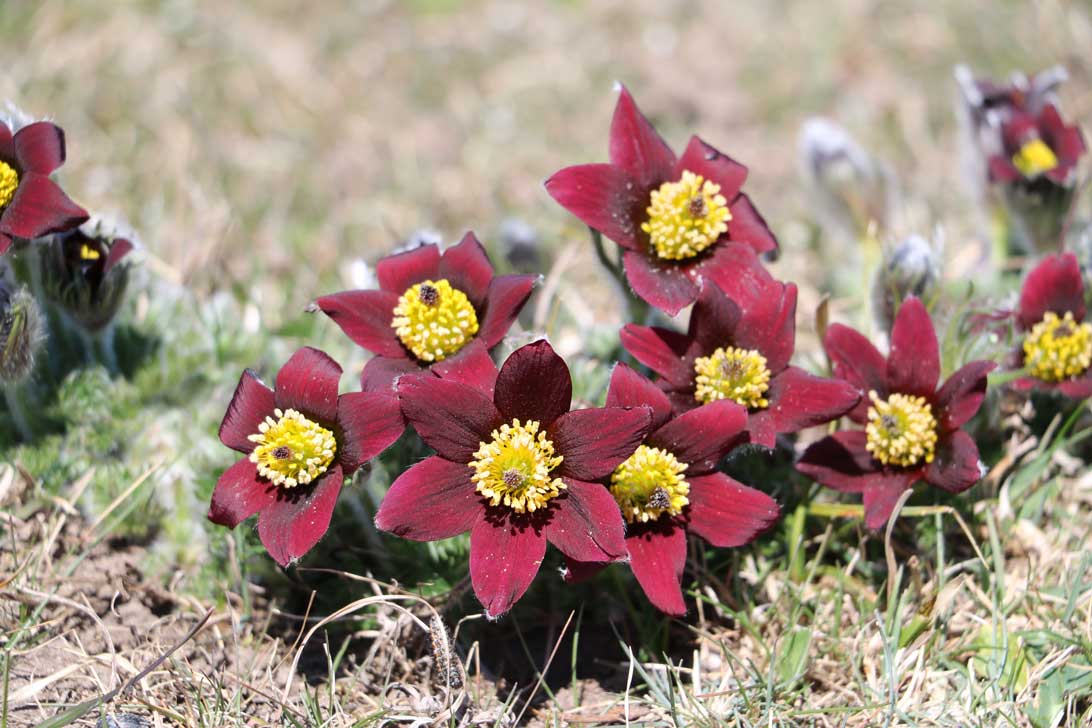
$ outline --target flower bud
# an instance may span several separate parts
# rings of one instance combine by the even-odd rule
[[[80,326],[90,332],[97,332],[106,326],[118,311],[128,284],[130,261],[126,259],[135,247],[129,239],[116,234],[99,221],[94,220],[71,232],[54,235],[42,252],[42,280],[46,295]]]
[[[33,369],[36,356],[46,338],[43,318],[37,301],[26,287],[13,288],[0,280],[0,383],[7,385],[19,383],[27,377]]]
[[[934,291],[940,277],[938,254],[933,245],[921,236],[911,235],[895,246],[885,251],[883,261],[874,278],[872,286],[872,307],[877,326],[882,330],[889,333],[900,304],[911,295],[927,300]]]
[[[514,270],[522,272],[536,272],[542,268],[541,243],[538,233],[530,224],[519,218],[507,218],[502,222],[500,232],[501,243],[505,257]]]

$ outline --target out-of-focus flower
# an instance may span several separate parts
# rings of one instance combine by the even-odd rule
[[[517,218],[507,218],[502,223],[500,233],[501,241],[508,263],[516,270],[531,272],[543,269],[541,243],[537,231],[524,220]]]
[[[724,275],[724,263],[730,259],[729,241],[746,244],[758,253],[775,251],[779,245],[748,196],[741,191],[748,169],[693,135],[682,157],[677,157],[639,110],[626,88],[621,88],[611,127],[608,164],[588,164],[562,169],[545,182],[549,194],[572,214],[622,247],[625,276],[636,295],[672,316],[695,300],[707,280],[719,281]]]
[[[435,541],[470,531],[470,571],[474,591],[491,619],[505,613],[521,597],[537,573],[549,540],[567,557],[582,562],[609,562],[625,557],[623,520],[613,497],[596,480],[606,477],[635,451],[647,434],[651,415],[647,407],[611,407],[570,411],[572,383],[568,367],[545,340],[516,349],[497,373],[487,357],[478,357],[473,376],[458,381],[432,376],[403,376],[398,383],[398,392],[406,418],[423,440],[438,453],[408,469],[393,483],[376,516],[376,525],[382,530],[416,541]]]
[[[848,417],[866,429],[840,431],[808,447],[796,468],[825,486],[841,491],[863,494],[866,527],[874,530],[884,526],[902,493],[920,480],[954,494],[967,489],[980,479],[982,474],[976,442],[961,427],[977,412],[985,395],[988,374],[996,365],[992,362],[975,360],[957,371],[939,387],[940,359],[937,337],[930,316],[919,299],[910,296],[899,309],[892,332],[890,354],[885,358],[861,333],[837,323],[829,328],[823,344],[834,365],[835,374],[855,386],[865,396]]]
[[[113,319],[123,299],[129,280],[129,256],[135,247],[127,237],[120,236],[99,220],[93,220],[69,232],[54,235],[41,253],[43,287],[49,299],[57,303],[67,315],[87,330],[94,332],[100,330]]]
[[[897,245],[887,250],[873,280],[872,289],[872,303],[874,316],[880,329],[890,334],[899,305],[911,295],[928,301],[940,280],[938,252],[929,241],[918,235],[910,235]]]
[[[244,372],[218,431],[223,444],[246,455],[221,475],[213,493],[208,519],[229,529],[258,512],[258,533],[269,554],[283,566],[303,556],[325,534],[344,479],[396,441],[405,427],[397,398],[391,394],[358,392],[338,396],[341,367],[325,353],[307,346],[297,351],[277,373],[274,390],[266,386],[251,369]]]
[[[15,133],[7,123],[0,122],[0,254],[5,253],[15,239],[31,239],[74,228],[89,219],[86,211],[72,201],[49,176],[65,162],[65,143],[63,130],[48,121],[39,121],[20,127]]]
[[[1077,161],[1087,150],[1078,126],[1065,124],[1054,104],[1048,104],[1036,114],[1016,110],[1001,126],[1002,149],[988,160],[990,175],[993,182],[1030,185],[1044,181],[1060,186],[1072,186]]]
[[[629,324],[620,332],[623,346],[639,361],[661,377],[659,384],[669,395],[677,413],[722,400],[731,400],[748,408],[746,432],[751,442],[773,448],[777,433],[787,433],[834,420],[856,405],[860,397],[855,387],[841,380],[816,377],[789,363],[795,347],[796,285],[777,282],[764,270],[739,261],[740,269],[751,274],[734,276],[734,284],[727,293],[714,284],[704,287],[692,312],[686,335],[667,329]],[[754,253],[739,250],[740,258]]]
[[[26,287],[16,287],[0,279],[0,384],[6,385],[17,384],[26,378],[33,369],[36,356],[46,336],[44,322],[37,301]]]
[[[1012,386],[1018,390],[1037,389],[1057,391],[1068,397],[1082,399],[1092,394],[1092,325],[1084,321],[1086,313],[1084,285],[1078,261],[1072,253],[1047,256],[1029,273],[1024,283],[1015,315],[1016,327],[1023,335],[1020,347],[1014,354],[1014,365],[1027,371],[1028,376],[1016,380]]]
[[[1038,115],[1047,104],[1057,105],[1056,89],[1069,77],[1064,67],[1056,66],[1034,75],[1029,79],[1025,74],[1015,73],[1008,83],[999,83],[987,78],[976,78],[967,66],[958,64],[953,71],[960,94],[960,118],[967,123],[972,142],[986,159],[1001,151],[999,130],[1015,111]]]
[[[376,354],[363,369],[362,384],[365,391],[389,390],[398,376],[436,367],[441,371],[457,365],[465,347],[475,339],[490,349],[500,343],[529,297],[538,278],[533,275],[496,275],[483,247],[471,232],[457,245],[441,253],[439,247],[430,243],[383,259],[375,266],[380,290],[352,290],[319,298],[314,305],[325,313],[358,345]]]
[[[628,523],[625,540],[631,569],[647,596],[658,609],[674,616],[687,612],[680,584],[686,559],[688,532],[718,547],[736,547],[752,542],[779,518],[779,505],[768,495],[744,485],[716,470],[717,464],[735,445],[747,419],[746,409],[734,402],[724,400],[674,416],[667,394],[624,364],[617,364],[612,374],[607,397],[607,407],[646,406],[652,409],[652,431],[634,454],[612,472],[606,484]],[[565,575],[568,580],[584,579],[605,565],[570,562]]]

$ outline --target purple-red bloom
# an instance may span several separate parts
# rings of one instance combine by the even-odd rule
[[[625,541],[632,571],[651,602],[662,611],[677,616],[687,612],[680,585],[687,554],[687,533],[693,533],[717,547],[733,547],[748,544],[773,525],[780,513],[778,504],[768,495],[740,483],[716,470],[719,461],[732,449],[747,420],[746,410],[735,402],[720,401],[673,416],[671,403],[663,391],[624,364],[617,364],[612,374],[607,397],[607,407],[646,406],[652,409],[652,431],[634,454],[612,472],[605,482],[628,523]],[[566,578],[583,579],[603,566],[570,560]]]
[[[42,279],[47,295],[62,306],[66,313],[90,331],[96,331],[107,325],[113,318],[122,302],[128,283],[129,273],[126,259],[135,248],[132,242],[126,238],[115,236],[88,223],[71,231],[53,236],[48,245],[42,252]]]
[[[556,201],[589,226],[624,248],[623,264],[630,286],[640,298],[672,315],[695,300],[708,279],[722,281],[732,254],[726,242],[744,243],[759,254],[778,249],[778,243],[748,196],[741,191],[748,172],[746,167],[693,136],[682,156],[678,158],[639,110],[628,91],[622,87],[610,128],[609,163],[580,165],[562,169],[546,181],[546,188]]]
[[[1013,382],[1014,389],[1040,389],[1057,391],[1068,397],[1082,399],[1092,394],[1092,325],[1083,321],[1086,313],[1084,284],[1077,258],[1071,253],[1047,256],[1029,273],[1022,288],[1015,320],[1017,330],[1023,334],[1020,348],[1014,355],[1014,367],[1026,369],[1028,375]]]
[[[988,160],[990,177],[993,182],[1029,184],[1044,179],[1058,186],[1068,186],[1072,184],[1078,160],[1086,151],[1084,139],[1078,126],[1065,124],[1054,104],[1047,104],[1037,113],[1015,109],[1001,125],[1002,150]]]
[[[959,369],[938,388],[941,367],[938,341],[930,316],[919,299],[911,296],[901,305],[892,330],[890,355],[885,358],[861,333],[836,323],[828,329],[823,345],[834,365],[834,373],[856,387],[864,396],[848,416],[865,430],[842,430],[808,447],[796,467],[825,486],[841,491],[863,494],[866,527],[877,530],[887,522],[901,494],[920,480],[954,494],[970,488],[981,476],[979,453],[973,438],[960,428],[977,412],[985,395],[988,374],[996,365],[990,361],[974,361]]]
[[[343,480],[398,439],[405,427],[397,398],[391,394],[358,392],[338,396],[341,367],[325,353],[309,347],[299,349],[278,372],[274,389],[268,388],[251,370],[244,371],[218,433],[223,444],[246,455],[224,473],[215,486],[208,515],[211,521],[231,528],[258,512],[258,533],[269,554],[283,566],[303,556],[326,533]]]
[[[587,562],[607,562],[625,557],[623,518],[609,492],[594,481],[607,476],[631,455],[647,434],[651,416],[647,407],[611,407],[570,411],[572,383],[568,367],[545,340],[516,349],[497,373],[479,348],[475,366],[460,367],[460,380],[426,376],[401,377],[396,386],[406,419],[437,454],[417,464],[398,477],[382,502],[375,522],[380,529],[414,541],[435,541],[470,531],[470,571],[474,591],[491,619],[505,613],[523,595],[539,569],[549,541],[568,558]]]
[[[861,396],[855,387],[842,380],[817,377],[789,364],[795,345],[796,286],[775,281],[762,267],[749,265],[745,259],[754,253],[736,245],[737,266],[750,274],[732,276],[731,296],[715,285],[705,286],[690,315],[689,331],[684,335],[667,329],[629,324],[621,331],[621,343],[636,359],[662,377],[658,383],[670,396],[676,413],[728,399],[746,407],[749,413],[745,430],[751,442],[773,448],[777,433],[789,433],[837,419],[857,404]]]
[[[28,240],[48,234],[72,229],[89,219],[87,212],[71,200],[49,176],[65,162],[65,143],[63,131],[51,122],[41,121],[26,125],[13,134],[9,126],[0,120],[0,254],[6,252],[15,238]]]
[[[348,291],[319,298],[315,305],[338,324],[350,339],[376,355],[366,365],[361,379],[364,391],[390,390],[398,376],[431,369],[436,365],[457,366],[469,342],[480,341],[489,350],[501,341],[528,299],[538,278],[532,275],[496,275],[483,247],[472,232],[467,234],[460,243],[441,253],[438,246],[430,244],[382,259],[375,267],[380,289]]]

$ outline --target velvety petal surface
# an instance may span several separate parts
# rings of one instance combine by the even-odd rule
[[[862,400],[849,415],[859,422],[865,421],[869,404],[868,393],[875,390],[881,398],[888,394],[886,383],[886,359],[872,344],[867,338],[852,328],[839,324],[831,324],[828,329],[824,339],[824,347],[833,364],[833,369],[836,376],[847,381],[862,392]]]
[[[969,434],[961,430],[957,430],[939,442],[933,462],[926,467],[924,477],[928,482],[949,492],[958,493],[974,485],[982,476],[977,445]]]
[[[572,397],[572,381],[567,365],[544,338],[515,350],[502,365],[496,381],[494,401],[505,421],[517,418],[524,422],[531,420],[538,421],[543,428],[548,427],[561,415],[569,410]]]
[[[913,479],[897,475],[895,476],[876,477],[863,492],[863,503],[865,514],[865,526],[872,530],[878,530],[886,524],[903,492],[913,486]]]
[[[631,250],[642,249],[640,224],[647,215],[648,193],[624,169],[608,164],[587,164],[563,168],[545,182],[548,193],[563,207],[587,225],[624,248]]]
[[[627,89],[621,87],[610,128],[609,157],[612,164],[621,168],[634,178],[643,189],[648,189],[670,179],[676,160],[675,154],[639,109]]]
[[[409,375],[398,380],[397,388],[403,414],[421,438],[441,456],[464,465],[471,461],[481,442],[488,442],[493,429],[501,424],[502,417],[488,397],[479,390],[459,382],[445,380],[431,375],[421,376]]]
[[[678,525],[657,525],[653,528],[635,528],[626,538],[626,544],[630,557],[630,567],[650,602],[660,610],[668,614],[680,616],[687,612],[680,584],[686,561],[686,531]]]
[[[642,406],[632,408],[610,407],[578,410],[566,413],[557,419],[549,429],[549,436],[554,445],[555,452],[563,457],[563,461],[555,472],[559,475],[587,481],[597,480],[608,475],[631,455],[647,436],[651,420],[651,409]]]
[[[398,294],[376,290],[353,290],[321,297],[314,304],[335,322],[352,341],[363,348],[380,356],[395,358],[406,358],[407,354],[392,326],[393,312],[398,303]]]
[[[866,449],[867,436],[863,430],[842,430],[834,433],[810,445],[805,451],[796,465],[797,469],[823,485],[844,492],[862,492],[868,485],[871,478],[875,477],[880,466]]]
[[[260,425],[267,416],[272,416],[275,406],[273,390],[266,386],[253,371],[248,369],[244,371],[228,406],[219,429],[219,438],[224,445],[243,453],[250,453],[254,447],[254,443],[247,440],[249,436],[258,433]]]
[[[648,441],[650,445],[664,449],[674,454],[677,459],[688,464],[687,476],[704,474],[714,469],[721,459],[733,446],[737,436],[743,431],[747,421],[747,410],[731,400],[721,400],[692,409],[677,416],[649,436]]]
[[[425,280],[435,280],[440,277],[440,251],[438,245],[426,244],[412,250],[392,255],[382,259],[376,264],[376,275],[381,289],[399,296],[412,286]]]
[[[623,265],[626,278],[635,294],[653,306],[660,309],[670,316],[676,315],[681,309],[694,301],[700,290],[700,286],[690,276],[686,265],[657,260],[649,254],[627,250],[623,257]]]
[[[335,504],[343,482],[343,474],[340,466],[335,465],[309,487],[288,489],[278,488],[274,499],[260,511],[258,527],[259,537],[269,553],[282,567],[301,557],[315,545],[327,531]]]
[[[791,283],[786,285],[777,284],[768,288],[768,293],[748,309],[744,307],[742,316],[736,331],[735,341],[737,346],[758,351],[766,358],[766,366],[773,373],[778,373],[788,365],[795,348],[795,319],[797,300],[797,286]]]
[[[1056,385],[1058,390],[1066,396],[1075,399],[1081,399],[1092,396],[1092,370],[1088,370],[1082,375],[1072,379],[1062,381]]]
[[[696,136],[692,136],[683,154],[676,164],[674,179],[680,179],[683,171],[690,171],[720,186],[719,193],[727,200],[734,200],[745,182],[748,172],[747,168],[727,155],[722,153]]]
[[[447,279],[452,286],[465,294],[476,309],[480,309],[484,302],[494,271],[483,246],[473,232],[468,232],[458,244],[444,251],[439,262],[439,277]]]
[[[922,396],[931,399],[936,390],[940,374],[940,357],[938,340],[932,321],[923,303],[916,297],[910,296],[900,305],[891,333],[891,344],[887,364],[887,383],[890,391]]]
[[[619,407],[635,407],[646,406],[650,408],[652,417],[649,431],[654,431],[670,419],[672,407],[667,395],[647,378],[636,372],[625,363],[617,363],[612,371],[605,404],[608,408]]]
[[[626,552],[624,522],[617,504],[607,488],[600,484],[566,478],[566,495],[555,500],[545,532],[547,539],[567,557],[582,562],[607,562],[625,558]]]
[[[480,326],[476,339],[481,341],[489,348],[496,346],[508,332],[531,295],[539,279],[537,275],[506,275],[494,278],[489,285],[483,311],[481,311]]]
[[[730,202],[729,207],[732,217],[728,224],[728,239],[735,242],[743,243],[749,246],[757,253],[761,254],[778,249],[778,241],[769,228],[765,220],[754,205],[748,195],[741,193],[735,200]]]
[[[13,141],[16,158],[24,171],[48,176],[65,162],[65,140],[63,131],[51,122],[40,121],[23,126],[14,136]]]
[[[471,479],[472,470],[464,464],[448,461],[436,455],[413,465],[396,479],[383,499],[376,516],[376,526],[381,530],[415,541],[433,541],[452,537],[471,530],[484,513],[485,506]]]
[[[938,423],[942,430],[955,430],[967,422],[978,411],[985,396],[987,385],[987,374],[997,367],[993,361],[974,361],[962,367],[949,377],[936,394],[936,399]]]
[[[346,476],[352,475],[359,467],[385,450],[401,436],[405,429],[405,423],[398,398],[392,394],[368,392],[354,392],[340,396],[337,403],[337,420],[342,432],[339,447],[338,459]]]
[[[861,396],[858,389],[844,380],[823,378],[812,375],[797,367],[789,366],[771,379],[769,389],[766,394],[770,406],[750,412],[747,426],[752,442],[768,447],[773,447],[777,433],[790,433],[829,422],[841,416],[857,405]]]
[[[402,357],[393,358],[384,356],[375,356],[366,362],[361,375],[361,387],[363,391],[376,392],[387,392],[394,393],[396,380],[403,375],[427,373],[428,369],[422,369],[421,365],[415,360]]]
[[[646,366],[676,387],[685,387],[692,379],[694,374],[692,368],[686,364],[685,355],[691,340],[686,336],[670,330],[657,327],[649,327],[630,323],[619,332],[622,345],[637,361]]]
[[[340,365],[324,352],[311,347],[303,347],[295,352],[276,375],[275,396],[276,406],[283,410],[294,409],[309,417],[314,417],[328,424],[335,422],[338,414],[338,393],[340,377],[342,372]]]
[[[547,541],[544,534],[522,519],[514,521],[507,519],[499,521],[480,519],[472,529],[470,543],[470,573],[475,594],[484,607],[488,618],[494,619],[507,612],[525,592],[537,573],[544,557]]]
[[[492,399],[498,371],[484,344],[480,340],[474,339],[456,354],[432,365],[431,370],[443,379],[459,382],[475,388],[484,393],[488,398]]]
[[[238,461],[221,475],[214,489],[208,514],[208,520],[231,529],[275,500],[277,492],[277,487],[258,474],[256,465],[246,457]]]
[[[770,496],[718,472],[687,479],[690,485],[690,504],[687,517],[690,531],[717,547],[737,547],[751,542],[775,523],[780,514],[780,507]]]
[[[136,248],[130,240],[122,238],[117,238],[112,243],[108,254],[103,266],[103,271],[104,275],[117,265]]]
[[[88,219],[88,213],[68,197],[59,186],[47,176],[28,172],[21,179],[14,196],[0,218],[0,232],[15,237],[31,239],[55,232],[69,230],[78,226]]]
[[[1085,317],[1084,288],[1078,261],[1072,253],[1046,256],[1028,275],[1022,287],[1017,312],[1017,319],[1021,329],[1028,330],[1044,319],[1046,312],[1053,312],[1062,317],[1068,311],[1079,321]]]

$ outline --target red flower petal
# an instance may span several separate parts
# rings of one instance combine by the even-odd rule
[[[546,538],[567,557],[582,562],[604,562],[622,559],[626,556],[625,529],[619,506],[607,488],[600,484],[566,478],[567,491],[565,496],[554,501],[555,505],[549,510],[549,521],[545,529]]]
[[[117,265],[130,253],[136,248],[129,239],[119,238],[114,240],[110,247],[109,252],[103,266],[103,273],[104,275]]]
[[[1092,370],[1089,370],[1079,377],[1063,381],[1056,385],[1057,389],[1064,395],[1070,398],[1077,399],[1083,399],[1092,395]]]
[[[639,226],[647,217],[646,209],[649,203],[648,191],[636,183],[633,177],[620,168],[609,164],[588,164],[568,167],[557,172],[546,181],[545,186],[549,194],[563,207],[587,225],[624,248],[631,250],[642,250],[644,238]]]
[[[878,476],[874,478],[863,492],[863,503],[865,514],[865,526],[872,530],[878,530],[886,524],[903,492],[912,486],[916,477],[905,474],[896,474],[887,476]]]
[[[523,518],[515,522],[507,518],[499,522],[487,518],[478,521],[471,531],[470,548],[470,573],[475,594],[484,607],[488,619],[495,619],[509,610],[525,592],[537,573],[545,554],[546,537]]]
[[[739,305],[722,291],[717,285],[705,285],[694,305],[689,322],[687,336],[697,344],[695,354],[709,355],[717,348],[735,345],[738,329],[742,314]],[[694,370],[688,365],[686,371],[686,381],[689,386],[694,378]]]
[[[470,462],[481,443],[490,441],[492,430],[501,423],[502,417],[493,404],[480,390],[458,382],[441,379],[431,375],[419,376],[404,376],[396,383],[403,413],[420,437],[441,456],[464,465]]]
[[[942,430],[955,430],[968,421],[979,409],[985,395],[987,384],[987,374],[997,367],[993,361],[974,361],[962,367],[948,378],[937,393],[935,400],[937,408],[938,424]]]
[[[65,162],[65,141],[63,131],[53,123],[41,121],[27,125],[15,133],[13,140],[14,149],[21,171],[49,175]]]
[[[681,461],[689,465],[686,476],[703,474],[715,469],[721,458],[731,450],[738,435],[743,431],[747,421],[747,410],[731,400],[720,400],[701,406],[679,415],[648,437],[649,444],[669,451]]]
[[[485,346],[478,338],[468,344],[456,354],[432,365],[432,371],[444,379],[462,383],[477,389],[492,400],[498,371]]]
[[[743,243],[729,240],[722,240],[712,249],[713,253],[704,266],[702,272],[705,278],[712,281],[734,302],[742,309],[746,310],[763,301],[770,295],[779,295],[783,285],[768,272],[757,255],[751,247]]]
[[[778,520],[780,509],[776,501],[764,493],[744,485],[722,473],[717,472],[687,479],[690,485],[690,504],[687,517],[689,530],[717,547],[737,547],[749,543],[771,527]]]
[[[364,392],[385,392],[394,393],[396,380],[403,375],[428,373],[430,369],[422,369],[421,365],[415,360],[402,357],[394,358],[383,356],[375,356],[366,363],[361,374],[361,387]]]
[[[626,536],[626,544],[630,557],[630,566],[641,587],[654,606],[668,614],[680,616],[686,613],[680,582],[686,562],[686,532],[682,527],[672,524],[657,524],[651,528],[638,528]]]
[[[621,344],[637,361],[646,366],[676,387],[685,387],[692,382],[694,375],[693,368],[686,363],[685,355],[691,341],[687,336],[670,330],[657,327],[647,327],[631,323],[626,325],[620,332]]]
[[[766,394],[769,404],[767,408],[750,412],[748,419],[748,428],[753,443],[773,448],[776,433],[792,433],[808,427],[824,424],[845,414],[857,404],[861,397],[857,388],[843,380],[816,377],[797,367],[789,366],[771,379],[770,387]]]
[[[619,407],[635,407],[646,406],[651,409],[652,417],[649,430],[657,429],[670,419],[672,410],[671,403],[667,395],[647,378],[636,372],[624,363],[617,363],[612,372],[605,403],[608,408]]]
[[[405,423],[398,398],[390,394],[367,392],[354,392],[340,396],[337,403],[337,421],[342,431],[339,440],[338,459],[346,476],[352,475],[359,467],[382,452],[399,439],[405,429]]]
[[[797,301],[797,286],[791,283],[768,288],[766,297],[750,307],[742,306],[743,314],[736,331],[735,344],[740,347],[759,351],[766,359],[767,368],[775,375],[789,365],[795,346],[795,317]]]
[[[1012,183],[1022,179],[1022,174],[1012,163],[1009,158],[1000,155],[996,155],[989,158],[988,163],[988,170],[989,178],[992,182],[999,183]]]
[[[570,409],[572,394],[572,382],[569,370],[563,359],[555,353],[548,341],[543,339],[524,346],[514,351],[502,365],[496,381],[494,401],[504,420],[509,421],[516,417],[523,422],[538,421],[543,428],[547,428],[561,415]]]
[[[0,232],[0,256],[7,252],[10,247],[12,243],[12,239],[8,236]],[[1,124],[0,128],[3,128]]]
[[[287,489],[278,487],[275,499],[261,510],[259,517],[258,530],[261,541],[269,553],[281,566],[285,566],[307,553],[327,532],[335,504],[343,482],[343,474],[340,466],[335,465],[310,486]]]
[[[275,500],[278,488],[269,481],[258,474],[256,465],[244,457],[222,474],[217,483],[213,492],[207,517],[210,521],[229,528],[234,528],[240,523]]]
[[[749,246],[758,254],[776,250],[779,246],[776,238],[770,230],[766,222],[746,194],[742,193],[730,203],[729,207],[732,217],[728,224],[727,238],[734,242],[743,243]]]
[[[425,280],[435,280],[439,278],[440,264],[440,250],[435,244],[426,244],[409,251],[392,255],[382,259],[376,264],[376,275],[381,289],[400,296],[410,287]]]
[[[931,319],[923,303],[917,297],[909,296],[900,306],[891,333],[891,344],[887,364],[887,382],[890,391],[919,395],[931,400],[936,390],[940,372],[940,358],[938,341]]]
[[[675,154],[644,115],[640,112],[628,90],[622,86],[612,120],[610,131],[609,156],[611,163],[623,169],[638,182],[642,188],[648,189],[670,179],[676,160]]]
[[[12,132],[5,122],[0,121],[0,160],[4,161],[10,164],[13,163],[17,164]]]
[[[861,492],[867,488],[870,481],[879,475],[880,464],[874,460],[866,447],[867,437],[865,431],[855,430],[845,430],[837,432],[814,443],[807,448],[796,465],[796,469],[825,486],[844,492]]]
[[[699,263],[684,264],[654,260],[651,254],[626,250],[623,257],[624,270],[627,280],[635,294],[653,306],[662,310],[670,316],[676,315],[681,309],[694,301],[700,291],[700,286],[691,278],[690,269]]]
[[[391,486],[383,500],[376,516],[376,525],[379,529],[410,540],[421,541],[434,541],[452,537],[471,530],[484,513],[485,506],[471,479],[472,470],[465,465],[434,456],[421,461],[402,473]]]
[[[632,408],[610,407],[578,410],[566,413],[557,419],[549,429],[549,436],[554,445],[556,453],[564,458],[555,474],[586,481],[593,481],[607,476],[631,455],[647,436],[650,424],[651,410],[644,406]]]
[[[392,358],[407,358],[407,352],[397,337],[391,323],[394,317],[393,312],[398,303],[398,295],[386,291],[370,290],[353,290],[321,297],[315,301],[315,305],[331,318],[354,343],[380,356]]]
[[[342,372],[340,365],[324,352],[311,347],[303,347],[295,352],[277,374],[275,385],[275,405],[282,410],[294,409],[307,416],[316,418],[327,424],[335,423],[338,413],[338,393],[340,377]]]
[[[222,443],[238,452],[249,453],[254,449],[254,443],[248,440],[249,436],[258,433],[260,425],[267,416],[271,416],[275,407],[273,390],[264,384],[253,371],[248,369],[243,372],[220,426],[219,437]]]
[[[447,279],[452,286],[465,294],[477,310],[484,304],[487,291],[495,273],[484,248],[473,232],[468,232],[458,244],[444,251],[439,261],[439,277]]]
[[[702,176],[706,179],[720,186],[720,194],[727,200],[734,200],[745,182],[748,172],[745,166],[706,143],[695,135],[690,140],[682,156],[678,161],[673,175],[673,179],[681,179],[683,171],[689,171]]]
[[[1071,312],[1077,321],[1082,321],[1085,315],[1084,288],[1079,265],[1076,256],[1071,253],[1046,256],[1028,275],[1022,287],[1017,312],[1018,323],[1022,329],[1029,330],[1044,319],[1046,312],[1053,312],[1063,318],[1066,312]]]
[[[77,227],[88,219],[88,213],[68,197],[55,182],[46,176],[28,172],[20,180],[14,196],[0,218],[0,232],[13,237],[32,239],[51,233],[64,231]]]
[[[925,469],[924,477],[931,484],[953,493],[961,492],[969,488],[977,482],[983,474],[980,467],[979,452],[976,444],[969,434],[961,430],[957,430],[941,440],[937,448],[934,459]]]
[[[489,285],[484,308],[481,312],[480,328],[476,338],[480,340],[489,348],[496,346],[508,332],[532,293],[539,279],[538,275],[506,275],[494,278]]]
[[[834,372],[836,376],[847,381],[866,395],[871,391],[876,391],[880,397],[885,397],[888,392],[886,384],[886,359],[872,344],[869,340],[852,328],[839,324],[832,324],[828,329],[824,341],[824,347],[833,364]],[[865,420],[869,402],[868,397],[863,397],[860,403],[849,415],[860,423]]]

